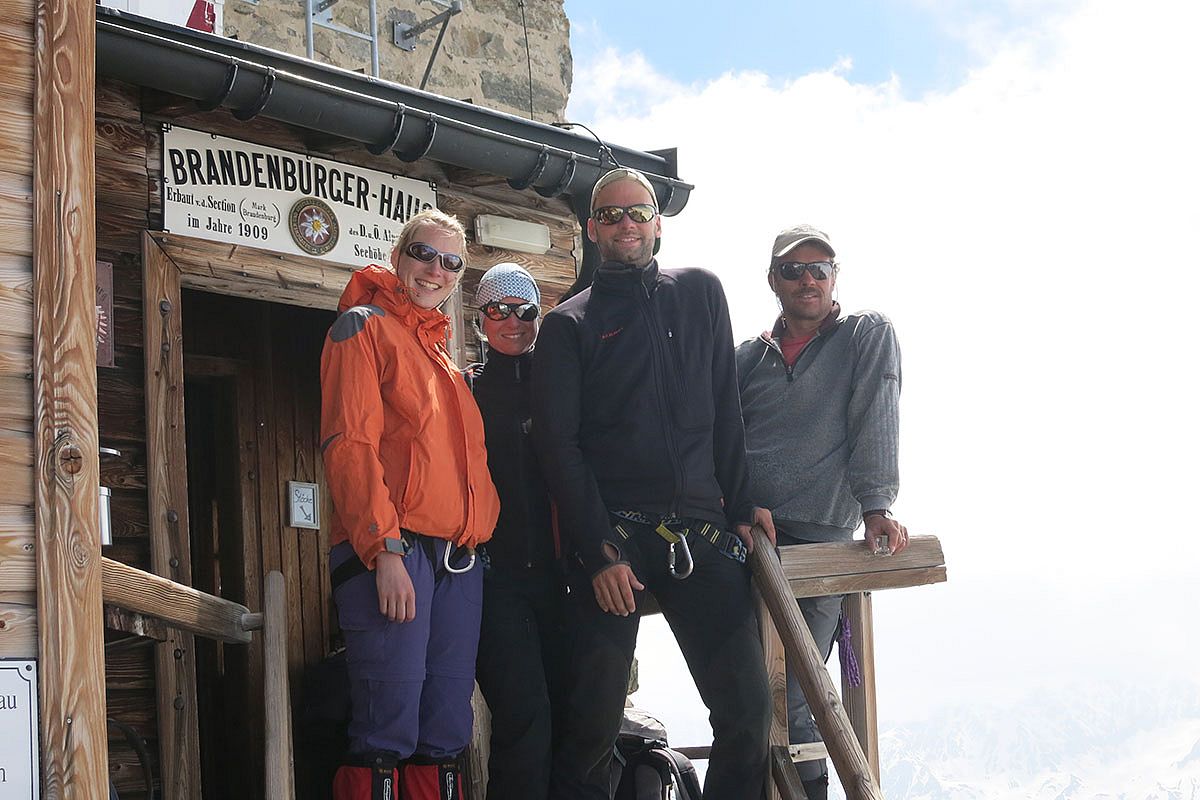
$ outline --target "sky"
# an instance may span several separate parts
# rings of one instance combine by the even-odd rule
[[[706,266],[719,274],[729,297],[736,340],[749,338],[770,325],[777,309],[764,277],[775,232],[794,222],[814,223],[830,234],[840,260],[839,299],[845,310],[877,309],[893,319],[903,351],[901,494],[894,510],[914,534],[937,534],[946,552],[948,583],[875,595],[880,727],[917,720],[944,704],[1082,691],[1095,679],[1147,684],[1179,678],[1197,682],[1200,639],[1193,588],[1200,570],[1200,525],[1193,507],[1200,437],[1194,406],[1200,160],[1195,79],[1200,75],[1200,4],[1187,2],[882,0],[876,3],[759,3],[704,12],[695,4],[567,1],[575,64],[568,119],[587,123],[605,140],[644,149],[678,148],[680,177],[697,186],[682,214],[665,220],[660,264]],[[650,620],[638,648],[643,691],[633,698],[665,718],[677,744],[698,744],[706,735],[703,707],[677,686],[679,668],[660,620]]]

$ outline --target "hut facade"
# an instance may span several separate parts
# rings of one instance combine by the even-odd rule
[[[482,271],[501,260],[522,263],[537,277],[549,307],[594,266],[595,254],[580,233],[591,186],[616,162],[648,172],[668,215],[684,207],[691,187],[679,180],[672,152],[639,152],[545,124],[266,48],[68,0],[43,4],[11,0],[0,17],[0,61],[8,75],[0,91],[0,284],[0,673],[18,708],[0,707],[0,726],[27,736],[0,746],[0,797],[102,797],[111,778],[123,797],[257,797],[265,794],[263,732],[276,709],[263,706],[264,652],[260,636],[222,641],[162,624],[130,606],[195,602],[199,617],[213,607],[177,591],[178,585],[243,606],[254,616],[264,607],[264,575],[282,572],[287,616],[282,639],[295,719],[304,669],[326,656],[335,638],[327,568],[328,499],[318,450],[320,349],[342,288],[354,267],[385,259],[394,230],[416,210],[431,204],[458,216],[469,230],[469,270],[453,303],[455,350],[463,364],[477,357],[469,299]],[[296,777],[286,790],[312,797],[299,752]],[[167,578],[172,585],[139,583],[122,566]]]

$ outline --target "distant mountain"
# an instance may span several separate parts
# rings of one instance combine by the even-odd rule
[[[970,707],[949,707],[933,711],[925,719],[885,730],[881,735],[882,788],[888,800],[1136,800],[1200,800],[1200,692],[1195,685],[1177,683],[1154,687],[1111,684],[1061,688],[1029,695],[1020,702],[1000,704],[983,701]],[[839,786],[830,796],[842,797]]]

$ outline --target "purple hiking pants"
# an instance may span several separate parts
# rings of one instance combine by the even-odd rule
[[[441,565],[447,541],[434,540],[435,561],[431,563],[425,547],[419,546],[405,557],[405,564],[414,586],[417,606],[414,621],[394,624],[380,613],[374,571],[365,572],[348,580],[334,591],[339,623],[345,638],[352,699],[352,719],[349,727],[350,753],[390,752],[403,759],[415,754],[437,758],[455,757],[469,745],[473,722],[471,702],[481,616],[483,567],[479,564],[464,574],[447,573]],[[348,541],[331,549],[330,569],[356,556]],[[454,562],[455,569],[466,565],[466,555]]]

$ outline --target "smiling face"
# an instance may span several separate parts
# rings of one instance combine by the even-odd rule
[[[519,356],[532,348],[536,338],[541,317],[528,322],[521,321],[514,312],[502,321],[493,320],[483,313],[480,317],[480,324],[491,348],[507,356]],[[528,302],[525,298],[510,296],[499,301],[515,307]]]
[[[795,280],[788,280],[781,277],[773,266],[768,275],[769,284],[778,297],[790,331],[805,332],[816,329],[832,310],[834,289],[836,282],[836,271],[825,280],[816,280],[807,269]],[[775,259],[773,263],[793,262],[808,263],[831,260],[830,252],[817,243],[805,242],[791,249],[784,255]]]
[[[589,238],[596,243],[604,261],[615,261],[639,268],[646,266],[652,258],[655,241],[661,234],[661,218],[657,213],[651,221],[638,224],[626,214],[614,225],[603,225],[589,218],[587,227]],[[626,207],[637,204],[647,203],[654,204],[655,200],[643,186],[632,180],[617,180],[603,188],[595,197],[592,207],[611,206]]]
[[[429,309],[440,306],[452,293],[462,273],[443,269],[441,257],[427,263],[419,260],[408,254],[407,248],[398,248],[392,252],[392,266],[401,284],[408,288],[413,303],[419,307]],[[407,244],[419,242],[429,245],[441,253],[464,255],[464,242],[458,234],[433,224],[422,224],[414,230]]]

